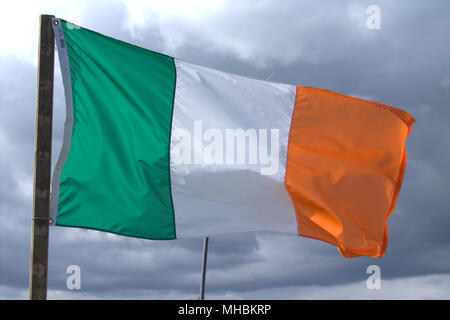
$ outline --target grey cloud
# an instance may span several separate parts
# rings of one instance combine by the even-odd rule
[[[367,30],[365,9],[372,1],[282,1],[231,2],[196,18],[146,9],[142,12],[148,22],[134,25],[133,34],[125,27],[130,18],[125,3],[81,4],[82,22],[70,15],[61,17],[107,35],[186,60],[225,71],[262,79],[272,76],[271,81],[316,87],[368,98],[408,110],[418,120],[407,143],[408,163],[405,178],[395,212],[389,219],[390,241],[386,256],[381,259],[361,258],[348,260],[340,256],[335,247],[315,240],[265,233],[211,237],[207,279],[207,297],[230,298],[378,298],[448,298],[446,291],[450,269],[450,202],[448,194],[450,185],[450,93],[448,89],[450,41],[447,35],[450,25],[447,15],[450,5],[447,1],[378,1],[382,17],[382,30]],[[51,228],[48,296],[56,298],[196,298],[199,288],[202,242],[201,238],[162,242],[126,238],[93,231],[65,228]],[[25,189],[32,178],[36,77],[36,67],[9,55],[0,55],[0,106],[0,297],[26,298],[30,241],[31,191]],[[53,164],[60,150],[65,111],[61,78],[56,64]],[[365,289],[366,267],[371,264],[380,265],[386,285],[377,295]],[[83,281],[82,292],[70,292],[65,288],[66,268],[73,263],[81,266]]]

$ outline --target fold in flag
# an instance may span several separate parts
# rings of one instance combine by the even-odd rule
[[[229,233],[261,231],[288,233],[325,241],[336,246],[345,257],[365,256],[380,257],[384,255],[388,240],[387,219],[393,211],[400,190],[406,163],[405,143],[415,120],[410,114],[397,108],[324,90],[258,80],[203,67],[110,38],[59,19],[54,19],[53,23],[66,97],[66,118],[62,150],[53,174],[50,212],[54,225],[95,229],[133,237],[152,239],[173,239],[184,236],[204,236]]]

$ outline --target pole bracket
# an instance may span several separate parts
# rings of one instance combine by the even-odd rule
[[[49,222],[49,224],[53,224],[53,220],[52,218],[40,217],[32,217],[32,220],[45,220]]]

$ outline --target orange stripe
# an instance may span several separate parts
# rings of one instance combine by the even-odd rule
[[[406,164],[406,155],[405,142],[415,121],[413,117],[405,111],[382,104],[338,94],[330,91],[304,87],[297,87],[297,95],[290,129],[287,165],[285,183],[295,207],[299,229],[299,235],[328,242],[338,247],[344,257],[354,257],[362,255],[374,257],[382,257],[386,250],[388,239],[387,219],[394,209],[401,185]]]

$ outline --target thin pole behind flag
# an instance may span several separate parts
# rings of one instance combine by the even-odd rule
[[[201,281],[200,296],[200,300],[204,300],[205,292],[205,288],[206,272],[207,262],[208,244],[209,238],[205,236],[204,241],[203,252],[202,271]]]
[[[51,166],[52,132],[53,94],[54,60],[54,34],[52,28],[52,15],[40,15],[40,31],[38,53],[39,56],[38,60],[36,120],[35,136],[33,198],[31,240],[30,265],[29,292],[29,298],[33,300],[45,300],[47,296],[48,249],[49,235],[49,224],[50,220],[49,213],[50,188]]]

